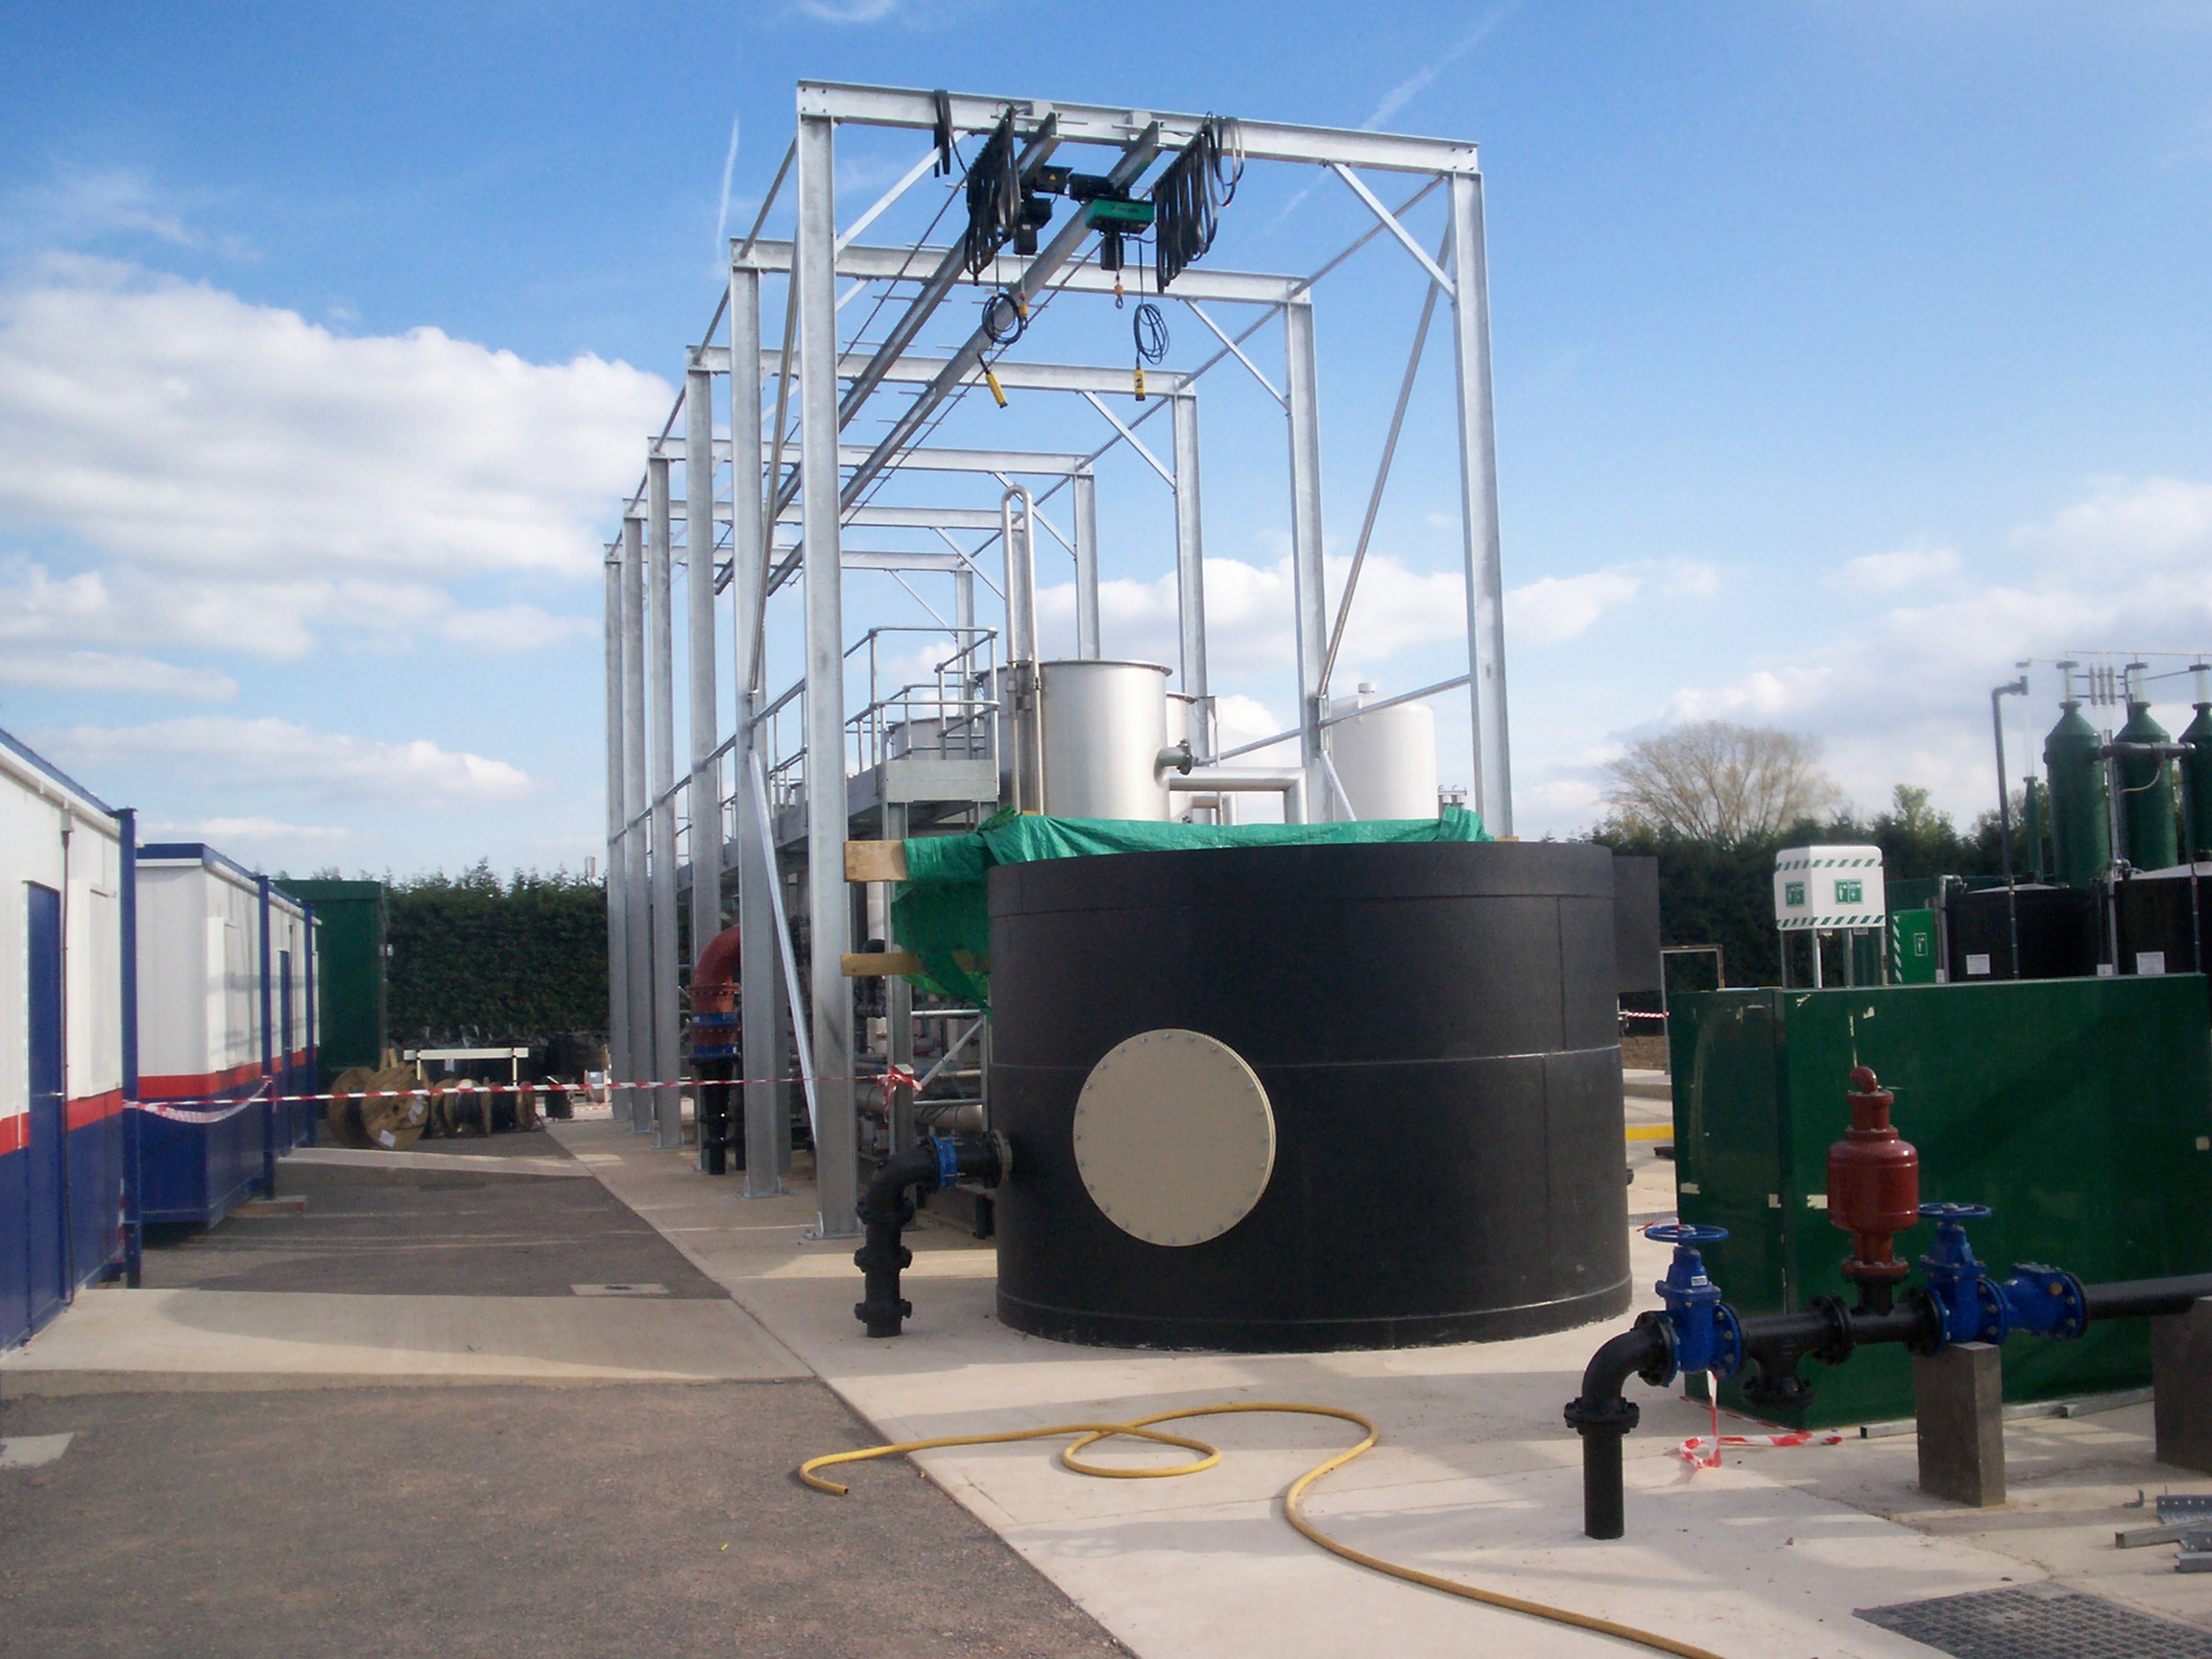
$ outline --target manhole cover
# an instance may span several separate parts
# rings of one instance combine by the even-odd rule
[[[2212,1632],[2159,1618],[2107,1599],[2049,1585],[2026,1585],[1857,1611],[1855,1616],[1959,1659],[2212,1659]]]

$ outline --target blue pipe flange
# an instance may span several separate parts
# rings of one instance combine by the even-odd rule
[[[931,1136],[930,1141],[936,1154],[938,1168],[938,1189],[942,1190],[953,1188],[958,1180],[957,1146],[951,1138]]]
[[[2011,1329],[2046,1335],[2060,1341],[2080,1336],[2087,1324],[2086,1300],[2080,1281],[2073,1274],[2044,1263],[2016,1262],[2011,1278],[1994,1286],[2008,1309]]]
[[[1674,1246],[1667,1276],[1654,1286],[1666,1307],[1665,1319],[1670,1330],[1674,1364],[1681,1373],[1712,1372],[1720,1377],[1732,1377],[1743,1365],[1743,1348],[1740,1322],[1705,1271],[1699,1247],[1726,1239],[1727,1230],[1718,1226],[1666,1222],[1645,1228],[1646,1238]]]

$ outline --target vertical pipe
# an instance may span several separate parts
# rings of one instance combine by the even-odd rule
[[[274,1079],[272,1012],[271,882],[265,875],[256,878],[257,886],[260,1048],[260,1070],[264,1087],[261,1119],[263,1132],[263,1193],[275,1197],[276,1154],[276,1103],[267,1097],[278,1092]]]
[[[1315,347],[1311,303],[1301,300],[1284,307],[1292,505],[1292,559],[1296,653],[1299,692],[1300,762],[1307,775],[1306,791],[1309,802],[1327,802],[1327,781],[1321,771],[1322,738],[1319,676],[1325,659],[1327,629]]]
[[[608,1072],[610,1080],[629,1078],[630,1055],[624,893],[623,778],[622,565],[618,551],[606,560],[604,603],[606,809],[606,901],[608,969]]]
[[[1212,730],[1203,573],[1202,505],[1199,466],[1198,407],[1195,392],[1184,392],[1173,396],[1171,411],[1175,499],[1181,690],[1191,699],[1190,737],[1193,754],[1200,762],[1210,761],[1214,750]]]
[[[1035,607],[1034,504],[1027,490],[1014,484],[1001,494],[1001,539],[1007,614],[1007,672],[999,730],[1012,744],[1013,806],[1019,811],[1046,812],[1047,807],[1042,743],[1042,691]]]
[[[117,813],[120,829],[119,918],[120,938],[120,1005],[124,1108],[124,1238],[126,1286],[133,1289],[140,1286],[142,1262],[141,1112],[136,1104],[139,1097],[139,1051],[135,810],[126,807]]]
[[[303,987],[304,1018],[303,1022],[307,1086],[295,1092],[311,1094],[323,1091],[319,1065],[316,924],[314,904],[302,902],[301,930],[303,943],[304,982]],[[306,1128],[305,1144],[316,1144],[319,1115],[312,1103],[307,1103],[305,1111]]]
[[[2007,891],[2009,964],[2008,978],[2021,978],[2017,901],[2011,852],[2011,827],[2001,708],[2001,698],[2015,686],[2008,685],[1993,688],[1990,695],[1999,801],[2001,866]],[[2025,693],[2026,681],[2017,682],[2018,689]]]
[[[746,1197],[767,1197],[779,1194],[778,1125],[788,1120],[782,1077],[783,1020],[787,1017],[777,961],[772,888],[776,878],[775,850],[759,830],[767,805],[758,799],[756,715],[765,700],[755,673],[764,600],[760,548],[765,512],[762,494],[764,458],[760,421],[761,384],[757,348],[760,332],[760,274],[757,269],[735,268],[732,272],[730,303],[733,638],[733,660],[737,696],[733,771],[736,784],[737,915],[740,931],[740,1010]]]
[[[646,678],[643,519],[633,514],[624,519],[621,560],[623,648],[623,867],[625,883],[626,985],[630,1040],[627,1070],[618,1081],[634,1084],[653,1077],[653,1009],[647,830],[643,820],[648,805],[645,682]],[[637,1130],[649,1120],[652,1101],[644,1092],[632,1087],[615,1095],[616,1117]]]
[[[1073,532],[1076,594],[1077,659],[1097,660],[1101,655],[1099,621],[1098,545],[1094,473],[1087,467],[1076,471],[1072,479],[1074,528]]]
[[[838,340],[834,298],[833,127],[826,117],[802,115],[797,142],[798,217],[794,277],[798,302],[801,390],[801,471],[805,663],[805,719],[812,1051],[820,1114],[816,1134],[818,1229],[823,1238],[857,1233],[856,1098],[853,1073],[853,998],[840,960],[850,947],[850,897],[844,878],[843,846],[848,830],[844,745],[837,383]]]
[[[1492,833],[1505,837],[1513,832],[1490,331],[1481,180],[1460,175],[1451,181],[1455,382],[1458,404],[1475,769],[1475,805]]]
[[[692,881],[689,898],[693,961],[721,929],[722,820],[718,763],[711,758],[718,741],[714,559],[715,541],[712,373],[694,367],[687,371],[685,380],[686,587],[688,637],[690,774],[688,799]]]
[[[893,974],[884,979],[887,1030],[886,1065],[911,1071],[914,1061],[913,988],[904,975]],[[896,1156],[915,1143],[914,1090],[899,1086],[892,1091],[888,1130],[891,1155]],[[908,808],[904,803],[885,803],[882,808],[884,839],[904,840],[909,827]],[[884,890],[886,950],[900,949],[889,905],[895,890],[887,883]]]
[[[653,1067],[656,1080],[666,1085],[653,1092],[656,1145],[665,1148],[681,1145],[680,1094],[677,1086],[681,1041],[677,912],[677,858],[675,841],[675,749],[671,524],[669,461],[657,454],[648,458],[647,522],[651,746],[649,753],[652,985],[653,989]]]

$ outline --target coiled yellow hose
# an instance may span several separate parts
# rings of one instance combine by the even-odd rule
[[[1161,1431],[1154,1425],[1199,1417],[1262,1412],[1327,1417],[1352,1424],[1363,1431],[1361,1440],[1299,1476],[1284,1494],[1285,1517],[1297,1531],[1325,1551],[1367,1569],[1462,1599],[1561,1624],[1585,1629],[1683,1659],[1723,1659],[1712,1650],[1621,1623],[1471,1585],[1372,1555],[1329,1536],[1304,1516],[1304,1497],[1322,1479],[1355,1460],[1378,1444],[1380,1434],[1371,1421],[1358,1413],[1331,1407],[1285,1403],[1226,1403],[1149,1415],[1125,1422],[1083,1422],[992,1433],[922,1439],[813,1457],[798,1471],[802,1482],[818,1491],[842,1496],[848,1487],[819,1477],[815,1471],[835,1465],[945,1448],[999,1444],[1070,1435],[1077,1437],[1059,1454],[1062,1464],[1074,1473],[1108,1479],[1158,1479],[1193,1475],[1219,1463],[1219,1449],[1195,1439]],[[1197,1455],[1193,1461],[1166,1466],[1118,1468],[1083,1461],[1078,1455],[1093,1445],[1112,1437],[1130,1437],[1179,1448]]]

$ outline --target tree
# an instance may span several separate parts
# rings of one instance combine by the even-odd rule
[[[1820,740],[1811,735],[1714,720],[1680,727],[1635,740],[1622,757],[1603,767],[1612,824],[1618,828],[1728,846],[1769,838],[1791,826],[1840,806],[1841,791],[1820,766]]]

